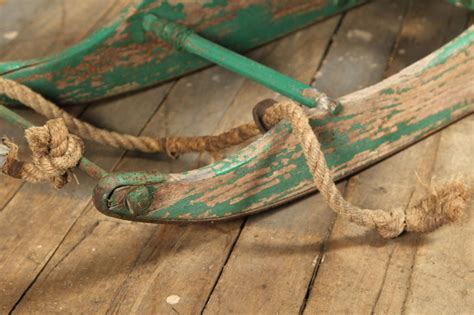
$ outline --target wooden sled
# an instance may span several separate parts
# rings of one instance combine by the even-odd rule
[[[249,146],[223,160],[193,171],[177,174],[162,174],[158,172],[107,173],[83,158],[79,167],[100,180],[94,192],[94,202],[98,210],[107,215],[129,220],[153,222],[188,222],[221,220],[254,213],[279,205],[314,191],[311,176],[299,146],[291,134],[291,129],[287,122],[281,122]],[[472,27],[457,38],[432,54],[397,74],[373,86],[341,98],[342,110],[336,115],[311,122],[323,145],[327,162],[332,169],[337,180],[372,164],[381,159],[398,151],[474,111],[474,28]],[[28,71],[59,66],[52,61],[46,60],[36,65],[18,63],[17,69],[14,65],[3,65],[8,77],[29,85],[52,99],[67,102],[93,99],[127,91],[118,85],[108,85],[104,88],[97,86],[90,90],[91,85],[72,85],[58,91],[59,81],[46,76],[35,82],[42,74],[28,76]],[[196,48],[196,42],[205,46],[209,44],[175,23],[154,14],[142,15],[132,10],[133,15],[126,15],[129,21],[138,16],[142,18],[140,25],[159,36],[164,44],[168,41],[182,49],[191,50]],[[318,106],[317,102],[301,93],[307,87],[282,75],[276,83],[262,82],[309,107]],[[188,57],[199,61],[190,62],[193,67],[174,70],[164,77],[154,76],[153,81],[126,88],[143,87],[178,75],[205,65],[206,61],[193,57]],[[0,115],[25,127],[32,125],[1,106]],[[271,70],[264,69],[260,72],[243,74],[260,82]],[[210,59],[229,52],[218,46],[213,46],[212,54],[203,57]],[[184,58],[184,52],[176,51],[166,44],[168,51]],[[239,69],[244,69],[248,60],[231,55],[241,61]],[[72,82],[78,75],[70,72],[65,82]],[[281,82],[290,83],[290,89],[281,88]],[[137,73],[147,77],[143,69],[137,66]],[[133,70],[130,70],[128,79],[133,81]],[[58,78],[63,68],[58,67]],[[189,38],[197,40],[188,43]],[[149,63],[145,68],[152,69]],[[44,85],[35,85],[37,81]]]

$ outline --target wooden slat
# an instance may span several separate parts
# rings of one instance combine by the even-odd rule
[[[95,181],[78,172],[80,185],[70,184],[59,192],[48,185],[24,185],[15,195],[0,214],[0,238],[2,239],[0,255],[0,273],[4,276],[0,277],[0,285],[4,290],[0,291],[0,305],[2,310],[7,311],[12,308],[23,293],[34,280],[48,261],[68,231],[86,206],[90,204],[92,189]],[[144,94],[121,99],[101,106],[95,106],[86,113],[86,118],[90,115],[98,120],[107,121],[107,126],[119,131],[137,134],[155,111],[168,90],[169,86],[163,86],[155,90],[151,90]],[[86,155],[104,168],[109,169],[119,161],[122,151],[87,143]],[[112,115],[116,111],[120,111],[124,115]]]
[[[308,287],[311,283],[314,271],[319,263],[324,244],[335,218],[334,214],[327,208],[321,196],[316,195],[276,211],[249,218],[244,228],[206,308],[206,313],[236,313],[247,314],[296,313],[303,307]],[[405,10],[406,1],[386,10],[392,1],[379,1],[364,6],[347,13],[320,70],[314,85],[323,90],[329,90],[330,95],[337,97],[352,91],[375,83],[381,79],[394,41],[401,24],[399,17]],[[378,21],[381,16],[386,22],[382,27]],[[368,67],[373,70],[367,72]]]
[[[46,312],[58,310],[73,311],[79,307],[86,312],[151,313],[160,313],[176,311],[180,313],[196,313],[203,308],[240,230],[241,221],[200,226],[160,226],[123,222],[104,217],[90,209],[71,231],[45,270],[17,308],[19,312],[36,309]],[[168,97],[165,103],[150,122],[145,131],[149,135],[180,134],[206,134],[221,128],[229,128],[228,123],[217,126],[224,119],[232,118],[232,123],[236,124],[250,120],[250,108],[261,98],[274,95],[273,93],[253,83],[244,82],[241,78],[218,68],[212,68],[180,80]],[[317,25],[307,30],[299,32],[261,49],[251,56],[279,69],[288,70],[289,74],[296,75],[300,73],[302,79],[309,80],[317,66],[325,47],[337,24],[337,18]],[[176,161],[145,161],[141,155],[134,155],[126,158],[121,170],[157,168],[164,172],[175,171],[196,167],[199,162],[196,157],[184,156]],[[180,296],[179,303],[174,305],[167,303],[167,298],[173,295]],[[308,50],[301,50],[302,45],[311,42]],[[77,294],[64,294],[66,288]]]
[[[410,314],[470,314],[474,308],[474,275],[473,271],[474,261],[474,203],[471,201],[461,222],[452,225],[420,239],[410,269],[409,288],[406,292],[406,297],[402,310]],[[474,173],[472,169],[472,158],[474,154],[474,142],[473,138],[474,126],[474,116],[471,116],[442,132],[440,136],[436,158],[433,168],[431,181],[435,183],[441,180],[448,180],[456,176],[462,176],[467,184],[474,188]],[[397,265],[398,260],[392,262]]]
[[[449,235],[456,231],[455,227],[446,227],[433,233],[433,237],[408,234],[394,240],[383,240],[373,231],[353,225],[343,218],[337,218],[322,264],[317,275],[306,309],[306,313],[400,313],[406,310],[407,297],[414,284],[412,273],[419,249],[433,246],[427,240],[440,234]],[[371,208],[405,207],[413,203],[426,193],[422,183],[429,183],[435,174],[433,170],[439,162],[439,152],[448,148],[440,148],[439,133],[350,179],[346,195],[349,200],[360,206]],[[394,56],[387,73],[391,73],[427,54],[462,31],[466,22],[466,11],[452,7],[442,1],[435,1],[430,7],[420,2],[412,2],[403,27]],[[433,305],[438,305],[437,299],[444,294],[444,290],[439,290],[437,295],[432,294],[429,302]],[[441,306],[435,313],[451,313],[455,309],[450,310]],[[411,305],[415,314],[425,310],[414,307],[418,304],[414,301]],[[427,278],[424,284],[430,286]],[[445,133],[456,127],[450,127]],[[469,283],[465,282],[460,287]]]
[[[212,227],[206,226],[196,226],[182,227],[174,225],[165,226],[127,222],[103,216],[90,206],[70,232],[44,272],[17,308],[20,313],[34,308],[46,313],[56,311],[73,312],[79,308],[88,313],[112,311],[127,313],[131,311],[141,311],[143,306],[171,309],[164,299],[173,292],[181,292],[178,288],[188,289],[196,295],[183,300],[181,306],[188,308],[199,307],[199,294],[207,296],[202,286],[212,285],[212,280],[198,282],[204,275],[212,279],[218,275],[219,267],[227,255],[221,253],[231,245],[238,224],[232,223]],[[181,79],[176,85],[161,108],[152,118],[143,133],[150,136],[173,134],[205,134],[211,132],[242,83],[243,79],[222,69],[215,67]],[[121,163],[120,170],[135,170],[158,169],[163,172],[178,171],[196,167],[197,157],[185,156],[176,161],[159,156],[131,154]],[[194,275],[193,286],[189,286],[190,279],[181,278],[180,268]]]

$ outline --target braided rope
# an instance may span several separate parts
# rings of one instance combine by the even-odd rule
[[[259,134],[258,128],[253,124],[242,125],[216,136],[155,138],[131,136],[97,128],[70,115],[28,88],[13,81],[0,78],[0,92],[22,103],[49,118],[58,117],[62,119],[51,120],[43,127],[29,128],[26,133],[28,142],[33,153],[33,164],[21,163],[21,169],[16,161],[17,147],[10,142],[3,140],[11,150],[1,171],[9,175],[22,175],[18,177],[34,182],[50,179],[57,187],[62,187],[67,180],[67,174],[79,161],[82,151],[77,149],[83,145],[73,136],[68,134],[65,125],[74,130],[82,137],[107,145],[128,150],[138,150],[146,152],[165,152],[172,156],[187,152],[215,152],[243,141]],[[292,124],[294,134],[301,145],[315,185],[331,209],[341,215],[348,217],[350,221],[362,226],[376,228],[380,235],[385,238],[396,237],[404,231],[429,232],[444,224],[457,220],[462,214],[469,196],[467,187],[461,182],[451,182],[422,200],[416,205],[403,210],[398,208],[389,211],[364,209],[353,205],[345,199],[336,187],[319,142],[309,123],[308,117],[302,108],[293,102],[277,103],[266,110],[262,120],[268,126],[272,126],[284,118]]]
[[[254,123],[245,124],[229,130],[221,134],[213,136],[191,137],[175,137],[155,138],[143,136],[135,136],[102,129],[94,126],[77,118],[63,110],[26,86],[11,80],[0,77],[0,94],[3,94],[14,100],[16,100],[49,119],[62,118],[69,129],[81,138],[91,140],[98,143],[125,150],[136,150],[151,153],[165,153],[172,157],[185,153],[194,152],[217,152],[221,150],[241,143],[260,134],[259,130]]]
[[[335,212],[345,216],[358,225],[376,228],[381,236],[385,238],[392,238],[401,234],[404,230],[416,232],[429,232],[447,223],[456,221],[462,214],[469,197],[468,189],[463,183],[456,181],[449,183],[422,200],[417,204],[404,210],[396,208],[389,211],[365,209],[354,206],[344,198],[337,188],[332,178],[331,172],[327,164],[319,142],[309,123],[308,118],[301,107],[292,102],[275,104],[270,110],[273,117],[278,117],[289,120],[293,128],[293,133],[297,138],[302,147],[308,167],[312,175],[314,183],[330,208]]]
[[[2,138],[2,143],[9,149],[2,167],[2,172],[12,177],[25,180],[34,183],[49,181],[57,188],[62,188],[71,178],[70,170],[77,166],[81,158],[84,151],[84,145],[81,139],[74,135],[69,134],[68,130],[62,118],[49,120],[43,127],[36,127],[28,128],[25,132],[25,136],[31,151],[33,162],[23,162],[18,159],[18,146],[6,138]]]

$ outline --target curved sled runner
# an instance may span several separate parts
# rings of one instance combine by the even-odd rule
[[[130,220],[155,222],[198,221],[212,221],[255,213],[284,203],[314,191],[313,183],[300,146],[291,134],[291,126],[286,122],[281,122],[251,145],[223,160],[199,169],[184,173],[163,175],[157,172],[113,173],[100,180],[94,192],[94,204],[104,214]],[[344,110],[339,115],[310,121],[322,144],[327,162],[333,171],[336,179],[340,179],[374,163],[406,147],[453,122],[474,112],[474,27],[472,27],[440,49],[395,75],[375,85],[340,98]]]
[[[308,107],[318,107],[318,100],[304,94],[305,90],[314,89],[229,51],[201,37],[173,21],[181,21],[209,39],[215,40],[237,50],[250,48],[304,25],[320,17],[349,7],[364,1],[301,1],[256,1],[216,2],[184,5],[172,2],[140,1],[132,4],[115,24],[98,32],[92,37],[58,56],[47,59],[14,63],[0,64],[2,76],[26,84],[50,99],[65,102],[72,102],[95,99],[150,85],[182,74],[208,64],[201,56],[232,69],[290,97]],[[282,121],[252,144],[223,160],[199,169],[179,174],[162,174],[158,172],[107,173],[83,157],[78,167],[99,180],[94,192],[94,202],[98,210],[107,215],[129,220],[153,222],[192,222],[221,220],[254,213],[276,206],[314,191],[312,179],[300,146],[292,134],[289,123]],[[425,58],[395,75],[373,86],[338,99],[343,108],[337,115],[310,121],[321,142],[327,162],[337,180],[398,151],[457,120],[474,112],[474,26],[457,38]],[[0,104],[0,117],[27,128],[32,125]],[[245,35],[246,26],[255,31],[262,22],[269,22],[266,32],[255,32],[250,36]]]

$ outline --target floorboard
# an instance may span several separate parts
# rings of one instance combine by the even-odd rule
[[[47,185],[32,185],[0,176],[0,313],[30,314],[72,313],[157,314],[228,314],[360,313],[409,314],[465,313],[474,308],[473,273],[474,255],[472,202],[464,220],[428,235],[406,234],[395,240],[384,241],[375,233],[336,217],[317,194],[265,213],[224,223],[204,225],[157,225],[122,221],[104,216],[95,210],[90,200],[94,181],[77,171],[80,185],[72,183],[59,192]],[[448,5],[445,0],[419,1],[404,0],[400,1],[379,0],[301,30],[249,53],[250,57],[304,82],[310,82],[330,95],[336,97],[375,83],[428,54],[461,32],[474,18],[467,11]],[[181,135],[201,135],[216,133],[250,120],[253,105],[264,98],[281,98],[278,94],[218,67],[211,67],[166,84],[127,96],[94,104],[68,107],[69,111],[94,124],[117,131],[150,136]],[[410,205],[426,193],[425,187],[459,175],[474,186],[474,173],[466,170],[474,154],[474,119],[473,115],[339,184],[346,197],[358,205],[375,208]],[[77,42],[117,15],[128,0],[86,1],[60,0],[7,0],[0,4],[0,53],[1,61],[44,56]],[[163,172],[180,172],[201,166],[218,157],[192,154],[173,160],[163,155],[132,153],[87,143],[86,156],[108,170],[128,171],[157,169]],[[0,134],[6,134],[24,147],[23,131],[0,121]],[[16,108],[19,113],[39,125],[45,120],[28,110]]]
[[[373,231],[355,225],[342,218],[337,220],[327,245],[327,250],[309,298],[306,313],[357,313],[398,314],[407,310],[406,305],[413,279],[413,268],[419,254],[419,248],[429,247],[427,242],[432,236],[423,236],[408,234],[394,240],[384,241]],[[423,186],[433,183],[435,175],[434,169],[441,151],[440,138],[446,133],[450,134],[451,127],[415,145],[353,177],[349,180],[346,196],[351,201],[358,205],[369,208],[405,207],[413,203],[427,193]],[[428,54],[460,33],[465,27],[467,19],[466,11],[450,6],[443,1],[435,1],[428,7],[422,2],[413,1],[410,5],[391,61],[385,74],[394,73]],[[412,300],[414,307],[407,313],[416,314],[433,314],[426,307],[416,308],[417,302]],[[439,233],[456,234],[456,225],[432,233],[437,236]],[[431,303],[438,308],[434,313],[450,313],[449,309],[437,303]],[[436,294],[431,290],[431,302],[444,294],[440,291]],[[466,279],[458,287],[467,286],[470,280]],[[446,285],[446,291],[457,290],[452,286]],[[468,258],[463,261],[473,261]],[[442,177],[437,180],[447,179]]]
[[[321,196],[315,195],[275,211],[251,217],[247,220],[228,262],[206,309],[207,314],[226,313],[256,314],[261,313],[278,313],[289,314],[298,313],[304,306],[305,298],[316,268],[320,261],[325,242],[336,216],[326,207]],[[405,12],[405,2],[389,11],[385,9],[392,1],[378,1],[353,10],[345,15],[326,55],[323,64],[317,73],[314,85],[323,90],[328,87],[331,96],[338,97],[352,91],[378,82],[382,76],[393,44],[402,22],[397,18]],[[382,16],[387,22],[387,27],[381,27],[374,18]],[[374,37],[371,39],[348,36],[355,30],[360,34]],[[308,77],[301,79],[308,82],[316,73],[317,68],[313,68]],[[379,64],[369,72],[365,70],[375,63]],[[298,69],[296,73],[304,74],[304,69]]]

